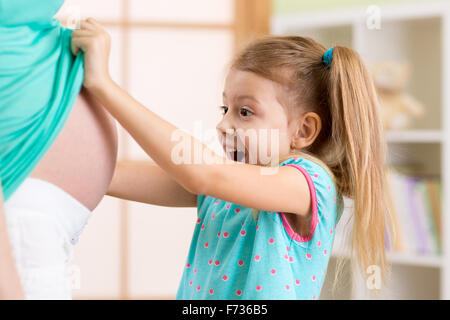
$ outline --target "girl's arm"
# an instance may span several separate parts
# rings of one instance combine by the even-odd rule
[[[116,166],[115,172],[107,193],[108,195],[128,200],[163,206],[176,207],[196,207],[197,195],[189,192],[175,181],[162,169],[154,163],[147,161],[119,161]]]
[[[5,217],[3,209],[3,193],[0,182],[0,300],[24,299],[20,281],[16,268],[14,259],[10,247]]]
[[[244,206],[262,210],[287,212],[305,216],[310,214],[311,206],[309,188],[305,177],[294,168],[286,166],[278,168],[274,174],[263,174],[260,166],[246,164],[230,161],[216,154],[195,138],[179,130],[174,126],[143,106],[109,78],[108,63],[110,41],[109,36],[99,24],[92,19],[81,22],[81,30],[74,30],[72,37],[72,50],[75,55],[81,49],[85,54],[85,74],[84,85],[105,107],[134,138],[147,154],[178,183],[185,189],[194,194],[205,194]],[[191,157],[187,163],[177,163],[171,153],[179,147],[179,142],[172,139],[173,134],[181,135],[186,141],[193,155],[194,145],[201,146],[208,156],[208,162],[204,161],[198,164]]]

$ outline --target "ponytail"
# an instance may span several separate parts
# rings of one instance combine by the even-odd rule
[[[337,177],[338,189],[346,196],[353,199],[353,226],[351,242],[351,250],[355,253],[359,267],[365,272],[369,266],[374,265],[379,267],[383,276],[389,272],[385,251],[386,245],[385,239],[394,239],[395,233],[395,223],[393,211],[393,204],[386,174],[385,166],[386,146],[384,138],[383,129],[379,116],[378,102],[375,89],[370,75],[356,52],[349,48],[337,46],[333,51],[333,58],[330,65],[328,85],[330,115],[332,120],[331,135],[335,148],[342,148],[342,152],[332,153],[342,155],[333,171]]]

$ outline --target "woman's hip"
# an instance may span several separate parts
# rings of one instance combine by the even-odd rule
[[[27,178],[23,183],[4,204],[4,208],[8,229],[8,233],[13,254],[25,294],[27,299],[71,299],[71,283],[70,268],[73,252],[73,248],[90,215],[90,211],[79,202],[61,189],[45,181],[33,178]]]

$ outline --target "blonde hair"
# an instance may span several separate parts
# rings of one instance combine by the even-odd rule
[[[325,65],[322,60],[326,48],[310,38],[297,36],[267,36],[258,39],[249,44],[236,56],[231,65],[232,69],[251,72],[281,84],[287,91],[287,106],[298,112],[315,112],[321,117],[322,129],[314,143],[296,154],[310,159],[321,165],[329,172],[341,194],[353,200],[353,224],[351,238],[351,250],[360,269],[364,271],[371,265],[378,265],[381,271],[383,283],[390,270],[386,257],[385,238],[396,241],[395,222],[391,195],[384,165],[386,153],[386,146],[382,125],[380,120],[377,95],[371,77],[357,53],[348,47],[334,46],[331,66]],[[280,163],[293,155],[289,154],[282,158]]]

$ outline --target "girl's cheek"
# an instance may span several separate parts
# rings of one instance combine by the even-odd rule
[[[270,137],[270,132],[263,134],[263,136],[259,136],[259,137],[256,150],[257,154],[256,154],[258,161],[258,163],[263,165],[269,163],[271,158],[272,158],[272,147]]]

